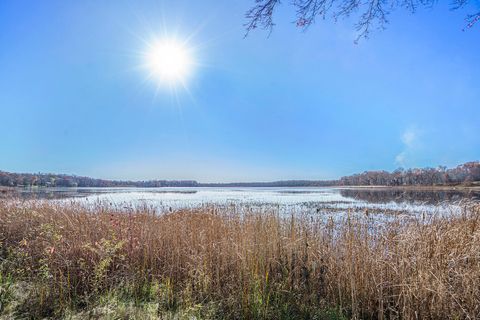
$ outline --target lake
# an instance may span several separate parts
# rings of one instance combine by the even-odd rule
[[[18,194],[25,199],[49,199],[53,201],[72,201],[88,204],[92,204],[100,202],[120,208],[128,208],[143,205],[147,205],[156,209],[160,212],[166,212],[178,209],[203,207],[208,206],[227,206],[268,210],[272,208],[284,213],[335,214],[350,212],[378,214],[382,215],[395,214],[403,214],[407,215],[443,213],[458,209],[465,203],[469,201],[480,201],[480,190],[435,189],[423,190],[403,189],[383,187],[377,188],[329,188],[233,188],[42,188],[18,189]]]

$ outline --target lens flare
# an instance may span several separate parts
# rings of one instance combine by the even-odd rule
[[[184,84],[187,79],[190,75],[194,64],[193,61],[191,51],[183,44],[181,42],[169,39],[160,40],[150,45],[146,54],[146,68],[150,71],[151,77],[162,83],[170,85],[175,85],[179,83]]]

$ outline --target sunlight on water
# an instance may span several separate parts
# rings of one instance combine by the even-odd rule
[[[386,188],[379,189],[355,188],[80,188],[76,189],[66,188],[56,188],[39,190],[24,190],[23,196],[29,198],[36,198],[55,199],[55,201],[76,201],[87,205],[100,202],[120,208],[144,205],[156,208],[159,213],[180,209],[189,209],[208,206],[229,206],[237,210],[243,210],[247,208],[266,210],[273,208],[284,214],[300,213],[337,215],[341,214],[352,213],[381,216],[390,215],[414,215],[456,211],[464,201],[476,200],[480,199],[480,193],[465,193],[453,190],[448,191],[432,190],[427,191],[390,189]]]

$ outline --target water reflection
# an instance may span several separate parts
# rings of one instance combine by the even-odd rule
[[[347,189],[341,189],[340,193],[343,197],[371,203],[382,204],[393,202],[397,203],[422,204],[435,205],[449,203],[457,203],[463,200],[473,200],[480,201],[480,191],[468,190],[410,190],[406,189],[384,188],[369,189],[359,188],[351,188]]]
[[[158,188],[13,188],[9,189],[3,189],[0,193],[0,198],[4,197],[15,197],[30,200],[36,199],[41,200],[53,200],[75,198],[83,198],[98,195],[98,196],[112,194],[131,194],[141,192],[141,193],[164,194],[194,194],[198,192],[198,190],[192,189],[166,190],[162,190]]]
[[[335,212],[365,212],[365,208],[372,212],[384,212],[406,213],[433,212],[440,208],[450,204],[457,204],[463,200],[475,200],[480,201],[480,191],[466,190],[412,190],[387,188],[253,188],[33,188],[29,189],[13,189],[0,193],[0,197],[19,197],[27,200],[36,199],[58,200],[75,199],[84,203],[99,201],[121,206],[127,205],[141,205],[146,204],[159,208],[193,208],[207,205],[224,206],[236,205],[243,206],[254,206],[263,209],[273,206],[281,208],[284,212],[301,211],[316,213]]]

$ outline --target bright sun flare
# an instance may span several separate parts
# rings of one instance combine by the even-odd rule
[[[147,68],[151,71],[151,76],[159,80],[163,83],[174,85],[178,83],[184,83],[191,71],[193,64],[192,58],[189,49],[179,42],[172,40],[163,40],[151,45],[147,54]]]

